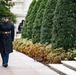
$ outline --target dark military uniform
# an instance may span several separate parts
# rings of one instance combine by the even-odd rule
[[[8,20],[7,24],[6,22],[2,22],[0,26],[0,52],[5,51],[6,54],[13,52],[12,43],[12,42],[14,39],[14,25],[10,22]]]
[[[1,64],[5,67],[9,66],[8,65],[9,53],[13,52],[12,42],[14,39],[14,25],[9,21],[7,22],[0,22],[0,51],[3,63]]]

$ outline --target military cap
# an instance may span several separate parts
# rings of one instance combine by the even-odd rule
[[[10,17],[8,15],[4,15],[3,18],[5,18],[5,19]]]

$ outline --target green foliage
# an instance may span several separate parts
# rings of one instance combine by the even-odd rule
[[[51,40],[50,40],[52,36],[52,23],[53,25],[52,19],[54,15],[53,13],[55,9],[57,1],[58,0],[48,0],[47,4],[46,5],[43,17],[42,25],[41,29],[41,33],[40,42],[43,43],[51,43]]]
[[[32,37],[33,44],[34,43],[40,42],[40,36],[42,23],[43,15],[46,4],[48,0],[42,0],[40,4],[40,6],[37,12],[37,14],[35,20],[33,24]]]
[[[74,54],[71,52],[67,52],[67,59],[70,60],[74,60]]]
[[[10,20],[14,22],[15,24],[16,22],[16,17],[10,10],[10,6],[11,8],[14,4],[15,3],[11,2],[11,0],[0,0],[0,21],[2,21],[2,18],[4,14],[8,14],[10,16]]]
[[[32,11],[34,6],[36,2],[36,0],[33,0],[29,7],[29,10],[28,11],[25,19],[27,19],[27,17],[31,14],[31,10]]]
[[[31,13],[29,17],[29,20],[27,24],[27,38],[30,39],[32,38],[32,31],[33,25],[36,15],[37,12],[40,5],[41,0],[37,0],[34,7],[33,8]]]
[[[76,47],[76,0],[33,0],[33,1],[30,6],[27,14],[25,18],[25,21],[23,26],[22,35],[23,38],[32,39],[33,43],[41,42],[42,43],[52,43],[52,46],[54,50],[57,48],[63,48],[64,50],[68,50],[68,49]],[[64,55],[61,56],[64,57]]]
[[[25,18],[25,21],[23,25],[22,34],[22,38],[27,38],[27,24],[29,21],[29,17],[31,13],[36,2],[36,0],[33,0],[31,4],[30,5],[29,9]]]
[[[72,48],[74,48],[76,43],[76,2],[73,2],[73,0],[58,0],[55,12],[53,20],[53,25],[52,36],[52,40],[53,48],[58,48],[62,47],[66,50]]]
[[[6,6],[8,7],[6,8],[9,8],[13,6],[15,4],[11,1],[13,0],[0,0],[0,4]]]

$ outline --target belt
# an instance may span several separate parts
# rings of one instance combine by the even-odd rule
[[[0,32],[3,34],[8,34],[12,32],[10,31],[6,32],[2,31]]]

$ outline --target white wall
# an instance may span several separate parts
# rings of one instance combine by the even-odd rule
[[[31,0],[22,0],[24,1],[23,4],[24,2],[23,6],[24,4],[23,8],[24,6],[24,11],[28,12],[26,11],[28,10],[30,3],[33,1]]]

